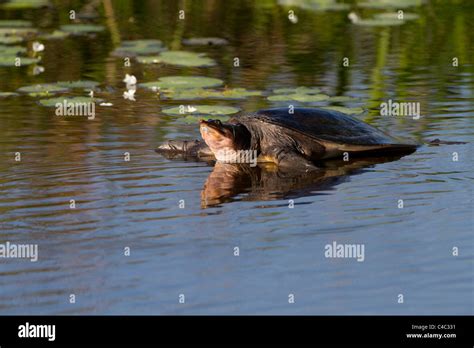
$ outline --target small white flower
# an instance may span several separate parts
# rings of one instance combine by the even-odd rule
[[[124,92],[123,95],[124,99],[128,100],[135,101],[135,99],[134,95],[136,91],[135,89],[129,89],[129,90]]]
[[[360,17],[354,12],[352,12],[348,14],[348,17],[352,23],[356,23],[360,21]]]
[[[187,112],[191,113],[196,111],[198,109],[192,106],[188,105],[187,108]]]
[[[94,96],[94,92],[92,89],[89,93],[89,95],[92,99]]]
[[[112,106],[113,104],[109,102],[103,102],[98,105],[102,106]]]
[[[152,86],[151,89],[153,92],[156,92],[160,90],[160,87],[154,86]]]
[[[44,72],[45,70],[46,69],[42,66],[36,65],[35,67],[34,65],[33,71],[33,75],[38,75]]]
[[[126,74],[125,79],[122,81],[125,82],[127,86],[136,85],[137,81],[136,77],[133,75]]]
[[[40,52],[44,51],[45,47],[44,45],[39,42],[33,42],[32,47],[33,51],[36,52]]]

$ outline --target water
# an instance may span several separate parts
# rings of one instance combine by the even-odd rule
[[[13,91],[24,85],[62,80],[93,79],[113,88],[103,93],[114,106],[98,108],[96,119],[54,117],[54,110],[37,105],[37,99],[28,96],[0,99],[0,242],[39,244],[39,262],[3,258],[0,265],[0,314],[468,314],[473,313],[473,211],[472,198],[474,122],[473,33],[469,25],[473,8],[471,2],[431,2],[409,10],[420,14],[420,20],[395,28],[366,28],[350,25],[346,12],[311,12],[297,8],[298,24],[292,24],[287,17],[288,9],[270,1],[194,2],[148,1],[137,3],[114,0],[112,22],[118,27],[121,39],[158,38],[170,47],[179,48],[180,37],[221,36],[231,41],[229,46],[182,48],[207,53],[219,63],[213,68],[186,68],[160,65],[123,67],[122,59],[109,56],[113,46],[109,33],[47,42],[42,62],[46,72],[36,76],[28,75],[28,69],[0,68],[0,91]],[[153,149],[167,139],[199,138],[198,126],[161,113],[161,108],[181,103],[163,100],[139,88],[135,102],[122,99],[124,73],[133,73],[141,83],[170,75],[198,75],[222,78],[228,86],[265,90],[294,86],[317,86],[330,95],[351,95],[362,99],[350,106],[361,106],[369,110],[359,118],[394,135],[422,142],[434,139],[465,141],[469,144],[419,148],[418,152],[395,161],[358,165],[354,171],[344,169],[329,171],[327,177],[310,180],[289,191],[288,182],[268,174],[264,181],[229,182],[231,192],[205,206],[202,201],[203,187],[214,169],[209,163],[163,158]],[[70,9],[58,3],[54,10],[0,12],[0,18],[29,18],[40,28],[51,28],[68,21],[62,15]],[[422,118],[378,116],[380,103],[389,99],[420,102]],[[365,260],[325,258],[325,246],[334,242],[365,245]],[[276,105],[258,97],[240,101],[221,101],[215,103],[237,106],[248,112]],[[176,21],[178,10],[184,6],[187,14],[186,21]],[[350,68],[342,67],[343,56],[350,58]],[[452,57],[459,57],[460,67],[452,67]],[[14,162],[15,152],[21,152],[22,162]],[[232,67],[234,57],[240,58],[240,67]],[[289,294],[294,294],[296,303],[288,304]],[[124,152],[130,152],[131,161],[124,161]],[[76,209],[69,208],[71,198],[76,201]],[[185,304],[179,304],[180,293],[185,295]],[[453,247],[459,248],[459,256],[453,256]],[[234,256],[234,247],[239,247],[240,256]],[[73,293],[77,303],[68,303]],[[131,256],[123,256],[128,246]],[[397,303],[401,293],[405,303]],[[404,208],[397,208],[401,198]]]

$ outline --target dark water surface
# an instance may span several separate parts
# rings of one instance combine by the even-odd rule
[[[114,104],[109,107],[97,107],[96,119],[56,117],[53,109],[39,106],[36,98],[25,96],[0,99],[0,243],[38,243],[39,261],[2,259],[0,263],[0,314],[183,314],[187,313],[248,314],[473,314],[473,226],[474,60],[472,18],[474,7],[470,1],[433,1],[405,10],[421,16],[399,27],[365,27],[351,25],[346,11],[314,12],[269,1],[112,1],[113,12],[95,21],[108,26],[103,34],[43,42],[42,75],[31,75],[31,69],[0,67],[0,91],[13,91],[26,85],[67,80],[91,79],[101,82],[99,96]],[[134,74],[140,83],[171,75],[198,75],[222,78],[227,86],[268,91],[281,87],[318,86],[327,94],[360,97],[360,101],[341,105],[368,109],[359,118],[394,135],[422,142],[435,139],[470,142],[466,144],[421,148],[415,153],[395,161],[376,164],[365,163],[354,172],[341,169],[303,185],[294,195],[284,196],[285,184],[267,175],[268,188],[245,180],[219,205],[203,206],[202,190],[214,168],[207,163],[163,158],[153,149],[166,139],[199,138],[198,126],[161,113],[160,109],[183,102],[160,100],[155,93],[138,88],[135,102],[122,99],[124,73]],[[165,65],[123,65],[123,59],[109,55],[113,48],[111,29],[117,28],[120,40],[150,38],[162,40],[168,47],[207,53],[219,63],[212,68],[188,68]],[[68,22],[67,13],[72,8],[80,9],[86,2],[54,2],[53,9],[0,11],[0,19],[31,19],[37,28],[53,28]],[[422,118],[379,116],[380,103],[387,100],[420,102]],[[324,247],[334,242],[365,245],[365,260],[325,258]],[[268,102],[265,97],[254,97],[241,101],[206,101],[201,103],[237,106],[246,112],[289,104]],[[180,47],[182,37],[220,36],[229,40],[229,45],[220,47]],[[298,23],[288,21],[288,9],[296,10]],[[184,7],[187,19],[177,21],[178,11]],[[350,57],[350,67],[342,67],[342,57]],[[367,18],[374,11],[361,9],[357,12]],[[294,103],[301,106],[323,106],[325,103]],[[15,151],[22,153],[22,162],[14,162]],[[69,199],[76,199],[76,209],[69,209]],[[288,304],[288,294],[295,294],[295,303]],[[233,67],[234,56],[240,58],[240,67]],[[131,162],[124,162],[124,152],[130,152]],[[76,294],[76,304],[69,304],[70,294]],[[131,247],[131,256],[124,256],[124,247]],[[459,59],[459,67],[452,67],[453,56]],[[180,293],[185,295],[185,305],[178,302]],[[234,247],[240,247],[240,256],[234,256]],[[459,248],[459,256],[453,256],[453,247]],[[404,303],[398,303],[398,294],[403,294]],[[289,208],[289,199],[294,199],[294,208]],[[400,198],[405,208],[397,208]]]

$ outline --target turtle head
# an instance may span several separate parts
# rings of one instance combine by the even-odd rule
[[[202,137],[216,157],[219,152],[225,151],[230,152],[250,148],[250,134],[246,127],[241,124],[223,123],[219,120],[208,119],[210,120],[200,120],[200,132]]]

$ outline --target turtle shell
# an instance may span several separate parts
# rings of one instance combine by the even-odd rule
[[[311,108],[295,108],[293,114],[288,113],[288,108],[277,108],[273,109],[260,110],[256,113],[238,116],[234,120],[243,124],[250,123],[260,122],[274,124],[286,129],[290,129],[315,139],[317,141],[326,141],[339,144],[361,146],[368,146],[373,147],[379,145],[386,147],[387,145],[416,146],[416,144],[404,144],[395,138],[371,126],[364,122],[342,113],[334,111]]]

